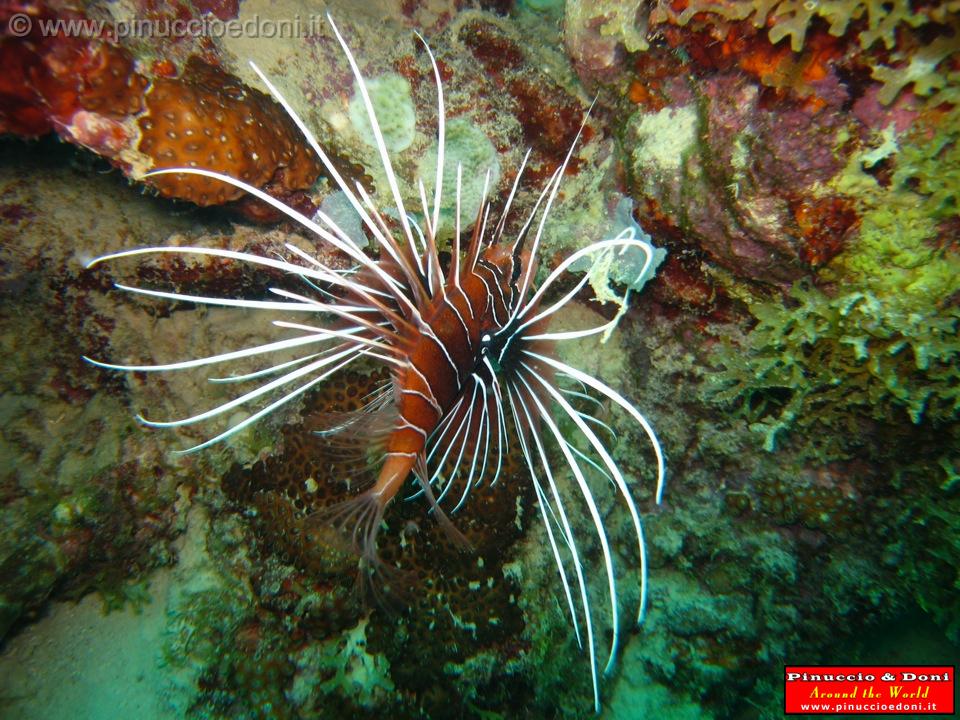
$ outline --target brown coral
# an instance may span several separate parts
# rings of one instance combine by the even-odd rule
[[[801,259],[812,267],[818,267],[827,263],[844,249],[848,231],[857,224],[858,217],[850,202],[842,198],[832,196],[821,198],[805,198],[791,203],[790,207],[799,230],[804,242],[799,251]]]
[[[829,529],[835,534],[854,532],[863,528],[864,508],[865,500],[857,489],[863,470],[855,463],[849,466],[838,465],[805,472],[803,479],[772,478],[760,484],[758,488],[760,510],[786,525],[799,524],[810,529]]]
[[[532,80],[522,69],[532,61],[520,44],[520,40],[505,27],[486,18],[475,17],[459,26],[458,38],[483,68],[493,86],[502,91],[512,100],[513,114],[520,124],[524,142],[548,160],[549,169],[562,162],[578,133],[585,114],[583,104],[561,85],[543,74]],[[573,156],[568,166],[568,172],[573,175],[580,170],[581,160]],[[584,144],[593,136],[594,130],[589,125],[581,130]],[[538,172],[535,166],[530,169],[534,178]]]
[[[136,72],[132,56],[126,50],[104,43],[92,51],[89,68],[83,80],[79,103],[83,109],[116,118],[120,118],[139,112],[142,108],[143,95],[149,83],[144,76]]]
[[[191,58],[181,76],[175,79],[157,78],[145,99],[146,111],[138,120],[142,136],[138,150],[153,161],[153,168],[174,167],[195,167],[219,172],[280,194],[310,186],[320,172],[317,162],[305,148],[296,128],[279,105],[261,92],[247,87],[238,79],[196,58]],[[222,182],[204,177],[173,174],[148,180],[164,196],[189,200],[201,206],[221,204],[240,197],[244,192]]]
[[[132,52],[110,40],[110,28],[105,25],[102,36],[90,37],[40,33],[38,21],[28,36],[0,38],[0,62],[5,72],[0,78],[0,131],[35,138],[51,131],[108,159],[132,177],[145,170],[176,166],[196,167],[228,174],[286,199],[293,191],[310,187],[321,169],[304,145],[297,129],[279,105],[262,93],[246,87],[239,79],[193,56],[180,76],[175,78],[173,62],[160,58],[152,64],[153,79],[138,65]],[[221,204],[241,197],[242,192],[224,183],[205,178],[170,175],[148,181],[163,195],[206,205]],[[82,22],[87,18],[81,11],[52,8],[39,3],[30,13],[40,20]],[[0,24],[17,8],[0,7]]]
[[[515,599],[520,590],[515,581],[504,576],[504,565],[526,522],[519,508],[531,500],[530,483],[517,483],[523,468],[519,457],[504,457],[499,482],[491,487],[492,468],[481,486],[471,493],[468,510],[453,519],[473,549],[466,553],[426,511],[422,500],[394,504],[390,520],[381,530],[380,553],[392,586],[379,599],[386,602],[387,611],[374,610],[367,632],[370,651],[383,654],[390,662],[392,680],[403,693],[413,697],[435,717],[441,717],[451,697],[440,691],[447,662],[462,663],[478,652],[491,652],[508,659],[521,650],[522,615]],[[239,507],[252,508],[263,568],[278,561],[294,569],[277,595],[262,599],[299,638],[321,639],[353,626],[364,612],[353,586],[357,579],[357,558],[341,549],[344,543],[335,530],[315,526],[311,514],[356,492],[360,479],[369,475],[368,443],[361,438],[334,443],[305,429],[325,425],[338,413],[356,411],[387,379],[385,372],[367,376],[352,371],[333,378],[312,396],[304,410],[306,427],[291,424],[283,432],[283,451],[248,468],[234,467],[222,487]],[[397,633],[397,611],[402,613],[405,630]],[[451,491],[458,497],[463,486]],[[498,684],[496,672],[490,684]]]

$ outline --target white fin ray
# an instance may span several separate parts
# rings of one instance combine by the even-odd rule
[[[545,448],[539,436],[537,425],[529,409],[520,394],[519,386],[514,383],[512,388],[518,393],[518,400],[525,413],[527,426],[537,448],[541,463],[547,477],[556,508],[559,514],[572,556],[580,593],[587,638],[587,651],[589,659],[595,711],[600,712],[599,684],[596,653],[596,646],[588,588],[581,559],[553,472],[550,467]],[[527,385],[527,394],[535,403],[539,404]],[[537,413],[537,418],[541,417],[542,410]],[[551,430],[557,426],[553,425]]]

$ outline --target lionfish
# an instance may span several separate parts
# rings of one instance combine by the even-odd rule
[[[451,512],[464,506],[470,491],[492,470],[495,485],[507,456],[517,444],[531,479],[579,647],[583,649],[580,619],[585,627],[595,710],[600,710],[597,648],[586,573],[565,500],[565,485],[546,441],[556,445],[586,508],[602,552],[613,631],[605,673],[613,668],[620,640],[619,602],[613,555],[597,502],[587,480],[584,462],[608,478],[627,507],[638,542],[640,586],[638,623],[643,620],[646,604],[647,561],[641,519],[627,481],[593,426],[606,424],[574,408],[577,400],[605,396],[637,422],[651,443],[657,466],[656,503],[661,502],[665,473],[664,453],[650,423],[626,398],[605,383],[556,358],[553,344],[610,331],[618,319],[588,329],[549,333],[548,321],[586,285],[587,274],[545,308],[542,300],[569,268],[583,258],[635,248],[646,255],[641,277],[653,261],[652,248],[629,230],[571,253],[535,288],[536,259],[547,220],[586,118],[560,166],[553,172],[514,239],[504,239],[505,225],[531,151],[526,152],[495,228],[490,218],[489,171],[469,242],[461,253],[461,166],[456,167],[456,209],[449,266],[445,273],[438,250],[444,168],[445,110],[440,70],[429,44],[417,34],[431,62],[437,93],[437,165],[432,210],[421,178],[419,184],[423,227],[406,209],[368,89],[354,56],[330,15],[326,16],[350,66],[367,114],[396,211],[394,219],[380,209],[358,181],[352,188],[310,130],[266,75],[251,61],[251,68],[289,115],[379,247],[379,259],[370,258],[333,218],[321,211],[311,218],[241,180],[195,166],[154,170],[146,176],[183,173],[207,177],[235,186],[279,211],[352,260],[352,272],[337,271],[290,243],[288,259],[199,247],[149,247],[113,253],[92,260],[87,267],[126,257],[158,253],[176,253],[222,258],[287,273],[311,287],[311,295],[271,287],[275,300],[208,297],[115,284],[121,290],[167,300],[269,311],[294,311],[329,319],[316,325],[274,320],[273,325],[298,332],[294,337],[206,357],[158,365],[121,365],[85,358],[99,367],[127,372],[167,372],[302,349],[308,353],[243,375],[211,380],[248,381],[278,376],[214,408],[180,420],[160,422],[138,417],[147,426],[168,428],[200,423],[262,399],[271,401],[216,436],[179,453],[195,452],[231,437],[363,358],[389,368],[388,386],[354,416],[319,434],[328,437],[369,425],[364,419],[385,409],[390,411],[379,474],[367,490],[323,512],[322,520],[347,531],[364,567],[377,569],[377,535],[387,507],[412,476],[439,522],[456,534],[441,508],[458,477],[464,487]],[[561,431],[561,417],[570,421],[600,461],[592,459]]]

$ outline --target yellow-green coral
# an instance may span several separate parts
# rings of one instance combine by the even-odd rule
[[[895,159],[890,187],[886,189],[861,169],[874,151],[868,150],[852,158],[846,169],[833,183],[834,188],[858,201],[862,215],[859,235],[848,251],[840,256],[823,273],[824,278],[837,283],[854,284],[889,300],[905,310],[912,306],[933,309],[941,306],[960,290],[960,248],[939,242],[942,222],[960,213],[960,112],[955,109],[945,117],[932,139],[894,142],[889,155]],[[921,127],[913,135],[922,139],[928,129]]]
[[[861,49],[869,50],[881,42],[886,51],[893,51],[888,64],[875,64],[872,68],[872,77],[883,83],[879,98],[883,104],[890,104],[902,90],[911,85],[918,95],[930,98],[931,107],[946,102],[960,102],[960,73],[948,73],[944,60],[960,52],[960,24],[956,19],[960,1],[949,0],[931,8],[914,9],[910,0],[691,0],[682,12],[676,12],[666,3],[659,3],[650,13],[649,24],[653,26],[667,22],[686,25],[697,17],[700,22],[723,29],[727,23],[750,19],[755,28],[766,28],[769,41],[775,44],[789,37],[791,49],[798,54],[803,50],[809,25],[817,17],[829,24],[828,33],[839,38],[855,31]],[[918,28],[933,23],[947,27],[924,46],[915,34],[904,37],[903,31]]]
[[[937,229],[935,219],[923,211],[921,199],[912,193],[891,194],[888,203],[872,209],[863,216],[859,237],[851,251],[840,256],[823,276],[842,281],[854,279],[866,290],[885,298],[892,306],[905,309],[909,305],[935,307],[957,290],[957,279],[960,275],[960,257],[933,244]]]
[[[751,17],[755,28],[769,27],[769,38],[774,44],[789,36],[793,52],[802,51],[808,25],[815,16],[828,21],[830,34],[839,37],[846,33],[851,22],[866,16],[868,26],[859,33],[860,44],[865,50],[881,39],[889,50],[895,46],[897,29],[902,26],[918,27],[928,21],[928,15],[912,10],[909,0],[691,0],[685,10],[671,18],[672,11],[663,3],[651,14],[651,23],[665,21],[668,17],[685,26],[695,15],[703,13],[717,15],[729,21],[740,21]]]
[[[960,52],[960,22],[953,21],[950,25],[951,34],[944,34],[937,37],[928,44],[919,48],[913,48],[909,51],[896,53],[893,57],[894,66],[878,65],[872,70],[872,77],[884,83],[877,98],[884,104],[890,104],[904,88],[912,84],[914,93],[929,98],[932,107],[942,103],[959,101],[960,73],[951,73],[941,68],[945,65],[944,60]]]
[[[898,157],[896,170],[893,176],[893,182],[900,187],[909,187],[921,197],[923,211],[937,220],[960,214],[960,109],[955,109],[942,120],[941,127],[931,141],[920,144],[905,144]]]
[[[601,35],[607,37],[615,37],[621,40],[628,52],[648,50],[648,43],[644,33],[645,28],[637,27],[636,20],[638,15],[642,10],[643,3],[639,0],[633,0],[629,2],[614,2],[604,7],[602,15],[595,10],[593,11],[600,21],[599,27]],[[589,7],[587,2],[582,5]]]
[[[955,301],[960,288],[960,253],[941,236],[941,221],[957,213],[956,132],[948,128],[926,143],[900,147],[890,188],[885,188],[861,171],[855,158],[835,187],[858,198],[863,212],[858,238],[821,275],[843,291],[830,293],[798,283],[790,291],[788,301],[761,300],[748,303],[757,323],[740,346],[730,342],[714,356],[719,368],[713,377],[715,399],[733,405],[764,438],[765,448],[774,450],[779,434],[790,427],[822,426],[830,453],[843,454],[843,438],[863,417],[895,425],[905,410],[914,423],[950,424],[960,416],[960,308]]]
[[[773,451],[780,433],[794,426],[830,431],[831,452],[842,453],[844,431],[854,432],[861,419],[868,418],[894,424],[905,409],[914,423],[955,421],[960,410],[960,354],[960,307],[922,313],[918,308],[904,308],[898,299],[881,298],[869,291],[858,290],[834,296],[797,284],[789,294],[796,307],[787,307],[777,301],[760,302],[750,307],[759,322],[747,337],[748,349],[727,345],[715,357],[720,369],[712,376],[715,400],[733,405],[751,424],[751,428],[763,434],[765,449]]]

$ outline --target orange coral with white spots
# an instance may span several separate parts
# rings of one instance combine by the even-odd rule
[[[148,81],[144,76],[136,72],[134,60],[128,52],[117,47],[104,43],[93,49],[78,102],[84,109],[117,118],[138,112],[142,109],[143,94],[148,86]]]
[[[310,186],[319,174],[319,164],[305,149],[297,129],[279,105],[261,92],[246,87],[239,79],[194,57],[177,77],[172,61],[157,58],[147,70],[130,50],[111,41],[108,25],[100,36],[89,37],[39,33],[37,21],[32,32],[23,37],[0,37],[0,64],[5,69],[0,79],[0,131],[33,138],[51,132],[109,159],[126,173],[134,176],[145,170],[177,166],[199,167],[229,175],[283,197]],[[224,204],[241,196],[242,192],[221,182],[204,178],[169,175],[148,180],[162,195],[206,205]],[[31,15],[51,22],[58,19],[79,22],[87,18],[82,11],[41,5],[31,6]],[[0,7],[0,27],[18,7]]]
[[[24,37],[0,37],[0,65],[5,70],[0,78],[0,132],[8,132],[27,137],[36,137],[54,130],[60,131],[71,123],[72,116],[79,111],[97,112],[114,121],[141,110],[143,94],[148,80],[136,72],[134,59],[127,50],[97,38],[89,39],[60,35],[42,36],[38,31]],[[76,19],[76,14],[60,14],[66,19]],[[41,15],[41,19],[50,20],[61,16]]]
[[[279,105],[259,91],[246,87],[236,78],[196,58],[191,58],[180,78],[157,78],[145,98],[146,110],[137,120],[142,134],[138,150],[152,160],[154,168],[186,166],[213,170],[281,194],[309,186],[319,173],[319,167],[298,136],[298,131]],[[149,179],[150,183],[164,196],[189,200],[201,206],[221,204],[241,197],[242,191],[219,181],[203,177],[174,174]]]

